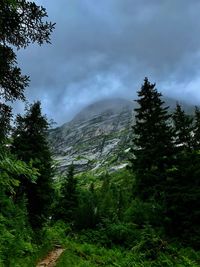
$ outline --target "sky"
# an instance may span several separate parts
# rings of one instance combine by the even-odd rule
[[[73,118],[76,113],[89,104],[102,99],[116,97],[126,98],[131,100],[136,98],[136,93],[143,82],[144,77],[148,77],[151,82],[156,82],[157,89],[167,96],[195,104],[200,104],[200,21],[199,16],[200,0],[100,0],[37,0],[36,3],[45,7],[49,16],[49,21],[56,22],[56,26],[51,38],[51,45],[46,45],[41,46],[31,45],[24,50],[17,51],[18,62],[24,73],[30,76],[31,82],[26,94],[28,101],[41,100],[44,113],[59,125]],[[15,107],[16,111],[23,111],[23,105],[19,101]]]

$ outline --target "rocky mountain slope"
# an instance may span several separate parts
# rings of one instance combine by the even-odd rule
[[[66,171],[68,166],[73,162],[75,168],[78,172],[86,170],[97,169],[101,167],[108,168],[108,170],[113,170],[125,166],[128,157],[127,153],[130,146],[131,125],[133,124],[134,116],[133,117],[134,102],[122,99],[108,99],[106,100],[102,100],[86,107],[79,113],[75,116],[73,120],[61,126],[51,130],[49,136],[49,141],[53,152],[57,167],[61,172]],[[174,108],[176,101],[167,98],[166,104]],[[185,105],[184,106],[187,111],[191,110],[191,106]]]
[[[130,129],[132,121],[133,102],[122,99],[114,99],[110,100],[102,100],[87,107],[75,116],[73,120],[61,126],[50,131],[49,141],[53,151],[54,156],[60,171],[65,171],[69,165],[73,162],[77,170],[80,171],[97,168],[100,166],[114,166],[120,159],[121,163],[126,157],[126,150],[130,145]]]

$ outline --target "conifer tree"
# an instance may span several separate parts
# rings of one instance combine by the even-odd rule
[[[168,223],[166,228],[168,233],[179,238],[183,241],[195,246],[200,246],[200,239],[198,238],[200,234],[199,219],[200,213],[199,209],[200,203],[200,190],[199,192],[200,182],[199,176],[200,174],[200,156],[198,150],[199,143],[198,138],[198,131],[200,114],[198,109],[196,107],[195,116],[195,123],[193,126],[193,119],[182,110],[181,106],[178,103],[176,109],[173,115],[174,131],[175,136],[174,136],[176,148],[176,156],[174,160],[174,167],[170,179],[168,179],[166,191],[166,214],[168,218]]]
[[[135,110],[135,124],[133,128],[134,135],[133,140],[133,149],[132,147],[133,158],[131,161],[133,170],[136,175],[136,192],[144,199],[148,199],[154,197],[160,197],[163,191],[163,184],[165,183],[166,175],[166,169],[171,167],[171,158],[173,154],[172,131],[169,122],[170,116],[168,113],[168,107],[164,107],[164,102],[161,98],[162,96],[155,87],[155,84],[151,84],[146,77],[144,83],[138,93],[139,100],[136,100],[138,106]]]
[[[27,254],[27,247],[29,251],[31,247],[31,235],[30,226],[27,222],[27,215],[26,198],[23,196],[17,199],[17,193],[21,187],[22,177],[27,184],[33,184],[38,176],[38,172],[31,165],[16,159],[16,157],[10,153],[10,149],[6,146],[9,140],[9,136],[11,128],[10,121],[12,114],[12,110],[8,101],[25,100],[24,91],[29,82],[29,77],[22,74],[20,68],[17,64],[16,49],[25,48],[31,43],[37,43],[41,44],[49,41],[50,34],[55,25],[51,23],[43,21],[43,18],[47,16],[46,10],[42,7],[36,5],[33,1],[29,2],[24,0],[1,0],[0,3],[0,265],[5,266],[12,266],[21,255]],[[40,202],[38,206],[40,209],[40,204],[44,205]],[[22,145],[25,140],[22,140]]]
[[[24,177],[21,177],[21,185],[20,189],[22,194],[27,194],[29,219],[33,227],[40,227],[41,225],[48,216],[49,207],[51,202],[52,194],[52,161],[47,139],[47,132],[49,125],[47,119],[41,112],[41,106],[40,102],[36,102],[28,107],[27,107],[25,116],[18,115],[16,121],[16,125],[15,129],[13,133],[13,137],[12,150],[20,160],[25,161],[23,162],[31,163],[33,167],[37,168],[40,175],[37,180],[36,183],[32,183]]]
[[[57,220],[58,219],[64,219],[64,221],[68,222],[72,222],[74,221],[76,216],[76,212],[78,205],[77,185],[77,181],[75,177],[74,176],[74,164],[70,165],[68,169],[68,173],[66,178],[62,186],[61,191],[60,209],[59,212]]]
[[[195,107],[195,111],[194,124],[194,130],[193,128],[194,134],[193,139],[193,143],[195,150],[200,150],[200,109],[197,107]]]
[[[166,227],[167,233],[183,241],[188,245],[189,243],[195,247],[200,246],[200,226],[199,222],[200,214],[200,189],[199,191],[200,185],[200,154],[196,151],[185,150],[180,152],[176,157],[176,161],[173,173],[171,173],[171,176],[167,183],[166,190],[166,211],[167,221]]]
[[[10,121],[12,116],[11,112],[11,108],[5,104],[1,103],[0,104],[0,146],[4,144],[5,144],[6,140],[11,129]]]
[[[173,120],[174,131],[175,139],[175,143],[177,150],[191,149],[192,147],[192,137],[193,123],[193,119],[188,115],[185,112],[181,107],[180,104],[177,103],[175,111],[172,116]]]
[[[27,86],[30,78],[21,74],[21,69],[17,66],[16,61],[16,55],[13,48],[15,47],[18,49],[27,47],[31,43],[37,43],[41,45],[46,42],[48,43],[50,39],[50,35],[54,27],[54,23],[42,21],[47,15],[45,8],[37,5],[33,2],[31,2],[24,0],[1,0],[0,3],[0,72],[0,101],[3,97],[6,101],[8,100],[13,101],[19,99],[25,100],[24,93],[25,87]]]
[[[90,229],[95,227],[98,221],[98,210],[97,205],[98,207],[97,197],[94,186],[94,185],[93,181],[90,185],[89,189],[85,190],[81,190],[79,196],[78,202],[77,218],[75,224],[76,228],[79,229],[86,229],[90,228]]]
[[[106,219],[112,220],[112,221],[116,220],[117,216],[117,200],[118,192],[116,186],[111,181],[111,177],[109,173],[107,172],[106,172],[103,177],[103,180],[102,185],[100,189],[99,200],[99,206],[98,210],[100,219],[103,221]]]

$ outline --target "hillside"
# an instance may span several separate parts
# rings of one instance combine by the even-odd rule
[[[76,115],[71,121],[64,124],[60,127],[51,130],[49,136],[49,140],[58,168],[61,172],[65,171],[69,165],[73,162],[77,172],[94,169],[96,169],[102,166],[106,167],[111,171],[124,166],[128,156],[127,153],[130,146],[131,125],[133,124],[134,118],[133,110],[135,105],[134,101],[130,101],[118,98],[116,99],[108,99],[99,101],[88,106]],[[170,106],[172,109],[175,107],[176,101],[172,99],[166,99],[166,105]],[[191,113],[192,108],[191,106],[184,104],[184,108]]]
[[[124,157],[124,151],[129,147],[130,137],[130,130],[132,119],[133,102],[122,99],[110,100],[100,101],[89,106],[84,109],[78,114],[74,118],[71,122],[65,124],[55,129],[51,130],[49,139],[56,160],[61,171],[65,170],[67,166],[73,162],[77,170],[79,171],[96,168],[101,165],[110,165],[110,161],[116,161],[120,157],[121,161]]]

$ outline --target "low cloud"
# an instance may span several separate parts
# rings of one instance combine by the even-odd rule
[[[199,18],[200,2],[196,0],[159,1],[155,0],[146,1],[142,0],[103,0],[98,2],[93,0],[72,0],[44,1],[36,1],[47,8],[49,19],[56,22],[56,28],[52,36],[52,45],[36,46],[31,46],[25,50],[19,51],[18,58],[20,65],[25,73],[31,76],[31,83],[26,93],[28,100],[32,101],[38,99],[42,101],[44,112],[60,124],[72,118],[74,114],[87,104],[106,97],[124,97],[132,99],[139,88],[145,76],[149,77],[152,82],[156,82],[158,87],[164,94],[197,104],[200,100],[199,88],[200,84],[199,74],[200,66],[200,22]]]

